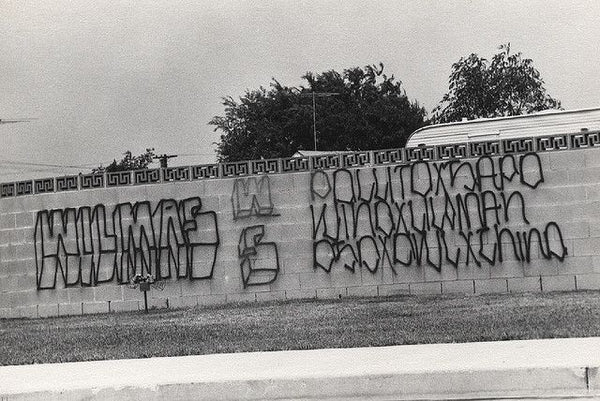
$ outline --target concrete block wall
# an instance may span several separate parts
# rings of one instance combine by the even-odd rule
[[[520,153],[453,160],[435,160],[291,173],[92,189],[0,198],[0,318],[57,316],[140,310],[144,307],[143,293],[126,283],[135,274],[159,276],[162,288],[153,287],[148,293],[149,308],[175,308],[238,302],[260,302],[276,300],[408,294],[473,294],[600,289],[600,148],[594,147],[534,153]]]

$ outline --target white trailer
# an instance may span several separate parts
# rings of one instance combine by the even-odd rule
[[[457,143],[478,142],[527,137],[546,136],[576,133],[582,131],[600,131],[600,108],[584,109],[563,111],[559,110],[549,110],[533,114],[505,117],[480,119],[450,123],[427,126],[419,129],[412,133],[407,142],[406,147],[441,145]]]

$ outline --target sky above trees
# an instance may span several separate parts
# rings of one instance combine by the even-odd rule
[[[0,118],[36,117],[35,122],[0,125],[0,142],[4,151],[0,159],[0,181],[78,173],[78,166],[94,167],[111,162],[129,148],[135,155],[152,146],[159,153],[180,154],[169,165],[181,165],[215,162],[214,143],[220,138],[208,123],[213,116],[223,114],[222,97],[243,95],[246,90],[268,85],[273,77],[284,85],[299,85],[304,73],[337,70],[383,62],[387,71],[401,81],[408,97],[425,107],[429,114],[447,91],[451,65],[472,52],[490,59],[500,44],[511,42],[511,49],[534,61],[551,96],[560,99],[565,110],[600,106],[599,58],[600,3],[593,1],[454,1],[366,2],[357,0],[294,2],[281,1],[169,2],[52,1],[44,3],[0,0]],[[23,165],[14,162],[75,166],[59,167]]]

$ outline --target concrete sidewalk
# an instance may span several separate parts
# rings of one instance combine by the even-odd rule
[[[567,398],[600,399],[600,338],[569,339],[399,346],[368,348],[267,352],[124,360],[0,367],[0,400],[56,400],[60,399],[113,400],[171,400],[306,399],[367,399],[371,400],[440,399],[562,399]]]

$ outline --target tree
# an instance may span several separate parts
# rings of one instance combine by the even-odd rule
[[[114,172],[121,171],[133,170],[146,169],[156,156],[154,148],[147,148],[146,151],[138,156],[133,156],[131,151],[127,150],[124,154],[124,156],[118,163],[115,158],[112,163],[104,167],[101,164],[99,167],[92,170],[93,173]]]
[[[208,124],[215,125],[215,131],[222,131],[217,147],[218,161],[233,161],[266,158],[289,157],[297,151],[314,149],[312,93],[321,94],[326,93],[335,95],[316,98],[316,121],[318,150],[341,151],[359,151],[363,150],[402,147],[411,133],[424,125],[425,110],[415,101],[411,102],[407,97],[400,81],[383,73],[384,68],[381,64],[347,69],[342,73],[332,70],[318,74],[306,73],[302,78],[309,84],[305,87],[287,87],[273,79],[268,90],[262,87],[256,90],[248,90],[237,102],[231,97],[224,98],[225,116],[214,116]]]
[[[499,47],[500,52],[493,56],[491,62],[474,54],[460,60],[452,65],[452,71],[449,77],[449,92],[444,95],[441,102],[433,111],[432,123],[442,123],[460,121],[464,118],[470,119],[485,118],[526,114],[547,109],[561,109],[560,101],[553,98],[546,93],[543,80],[538,70],[534,68],[532,59],[523,58],[521,53],[510,54],[510,43]]]

